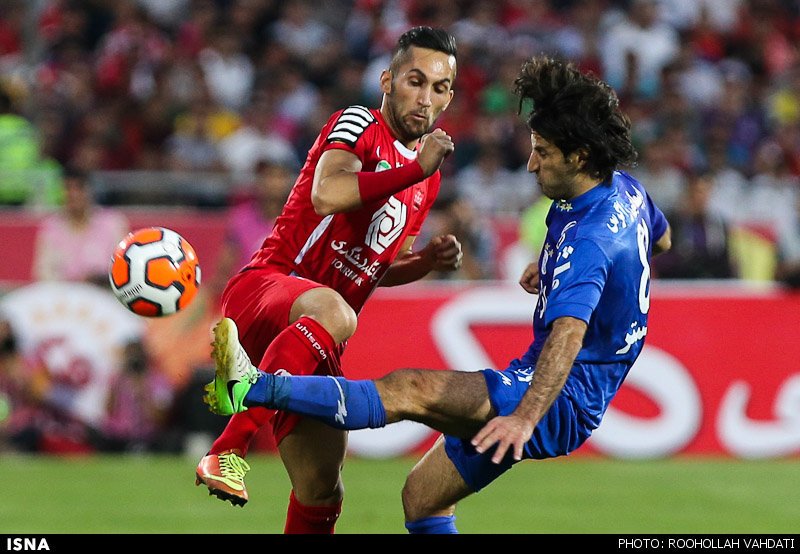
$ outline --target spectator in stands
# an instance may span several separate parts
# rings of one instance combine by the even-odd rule
[[[777,81],[775,85],[775,90],[771,92],[768,98],[768,109],[771,120],[780,125],[797,125],[800,121],[800,60],[797,60]]]
[[[22,406],[17,404],[25,388],[23,380],[23,362],[18,347],[16,336],[9,322],[5,318],[0,318],[0,452],[13,448],[12,437],[16,422],[21,414]]]
[[[291,142],[275,129],[278,125],[273,102],[267,93],[259,91],[250,105],[242,111],[242,120],[240,126],[221,140],[217,146],[224,168],[231,172],[250,173],[255,171],[259,163],[266,155],[272,160],[288,166],[299,166],[298,158]]]
[[[168,169],[180,171],[219,171],[225,168],[220,151],[220,142],[232,132],[239,120],[237,113],[223,108],[214,102],[212,98],[204,94],[191,103],[187,109],[176,117],[174,131],[165,141],[168,160]]]
[[[512,215],[517,216],[532,203],[536,192],[529,181],[524,181],[517,172],[512,171],[505,166],[503,153],[498,145],[482,141],[473,163],[459,170],[455,176],[458,193],[470,202],[474,210],[484,216]]]
[[[647,184],[647,189],[653,200],[667,212],[674,211],[677,207],[685,186],[685,178],[681,171],[674,165],[670,154],[671,150],[663,136],[658,136],[644,145],[641,151],[639,165],[629,172],[642,182]]]
[[[700,120],[704,133],[703,140],[725,140],[729,163],[741,171],[749,174],[752,170],[755,152],[768,135],[766,124],[766,111],[763,99],[757,93],[760,89],[759,83],[751,68],[739,60],[727,59],[720,62],[719,67],[722,74],[722,89],[718,101],[708,106],[703,110]]]
[[[90,430],[85,424],[76,420],[72,414],[71,405],[76,389],[71,379],[74,375],[67,372],[58,376],[53,375],[49,370],[43,355],[39,352],[24,356],[19,347],[18,337],[8,318],[0,315],[0,450],[6,449],[28,453],[88,452],[93,450],[90,441]],[[60,339],[56,338],[52,342],[57,344]]]
[[[726,35],[732,33],[738,24],[739,12],[742,6],[748,0],[660,0],[661,14],[665,19],[679,31],[691,31],[699,27],[708,27],[721,35]]]
[[[505,53],[509,43],[509,34],[507,29],[501,24],[500,19],[502,4],[489,0],[480,0],[469,3],[466,13],[453,24],[452,29],[461,50],[469,50],[472,56],[481,67],[488,68]]]
[[[661,70],[678,54],[679,37],[674,28],[660,20],[658,0],[632,0],[629,10],[622,19],[610,28],[601,45],[601,58],[607,82],[623,96],[639,96],[651,99],[657,98],[660,93]]]
[[[112,378],[108,391],[106,415],[98,431],[99,435],[96,440],[98,450],[109,452],[139,452],[158,451],[163,448],[159,440],[161,430],[165,427],[172,404],[174,392],[170,383],[153,364],[152,359],[143,342],[134,339],[125,346],[120,369]]]
[[[699,161],[714,174],[715,186],[709,208],[739,220],[750,193],[750,177],[760,172],[756,154],[764,143],[776,142],[784,148],[789,173],[800,174],[800,151],[792,141],[800,119],[800,72],[792,42],[800,28],[799,10],[791,2],[770,0],[530,0],[465,2],[352,0],[346,17],[328,18],[342,3],[233,0],[200,0],[108,2],[45,1],[12,3],[0,16],[0,88],[12,93],[13,109],[0,114],[0,141],[15,146],[0,148],[0,205],[25,205],[41,201],[55,205],[62,187],[32,187],[47,194],[33,198],[29,179],[12,183],[2,169],[41,167],[43,157],[91,171],[106,169],[149,169],[219,171],[253,170],[257,157],[244,156],[231,137],[229,155],[219,151],[221,141],[255,110],[271,113],[273,129],[298,152],[305,152],[318,131],[318,113],[331,113],[327,107],[380,97],[376,77],[401,30],[424,20],[450,28],[460,37],[459,94],[439,122],[459,145],[441,170],[448,178],[471,164],[484,142],[500,144],[506,168],[514,169],[515,144],[506,131],[515,106],[506,104],[507,70],[515,71],[515,57],[536,50],[564,56],[615,85],[634,122],[634,135],[643,154],[638,171],[655,196],[675,200],[682,182],[677,169],[662,169],[679,163],[681,170],[696,170]],[[677,116],[688,123],[677,141],[683,152],[673,160],[660,137]],[[22,40],[25,21],[37,24],[30,41]],[[205,102],[212,94],[230,106]],[[260,92],[269,88],[270,99],[262,104]],[[282,74],[287,63],[292,63],[295,73]]]
[[[729,224],[720,216],[709,209],[709,196],[713,183],[708,174],[698,174],[690,177],[687,181],[685,191],[678,205],[667,217],[672,229],[672,249],[662,257],[654,258],[653,263],[657,276],[661,278],[678,279],[704,279],[708,278],[723,279],[736,277],[736,272],[731,256],[729,240]]]
[[[247,264],[253,252],[258,249],[265,238],[271,233],[275,220],[281,213],[294,181],[295,174],[292,166],[263,159],[257,163],[253,185],[245,197],[231,207],[228,217],[228,225],[217,268],[214,278],[222,287],[232,275]]]
[[[42,167],[37,129],[31,121],[19,112],[9,94],[3,90],[0,83],[0,205],[22,205],[44,199],[48,205],[57,193],[56,189],[39,190],[35,179],[36,171]],[[41,186],[47,185],[45,181]]]
[[[460,239],[463,255],[461,267],[456,271],[432,273],[429,277],[435,279],[491,280],[497,278],[496,261],[498,247],[496,235],[490,218],[485,217],[475,210],[473,204],[463,196],[454,195],[438,200],[431,218],[435,224],[435,229],[431,231],[431,235],[452,234]]]
[[[116,245],[130,230],[129,223],[124,214],[113,208],[100,207],[95,203],[88,175],[80,170],[66,169],[64,177],[65,200],[61,209],[43,218],[37,232],[33,264],[33,276],[39,280],[54,280],[91,282],[107,286],[108,282],[107,272],[110,256]]]
[[[570,3],[565,24],[554,33],[553,39],[555,48],[565,57],[574,61],[581,69],[602,75],[602,65],[600,59],[600,46],[603,34],[603,25],[599,24],[603,20],[604,10],[604,4],[602,0],[578,0]]]
[[[796,229],[797,212],[796,207],[800,198],[800,177],[792,174],[787,163],[786,154],[776,141],[763,142],[756,153],[754,165],[755,174],[751,177],[740,211],[742,222],[766,227],[771,235],[777,240],[783,235],[792,232]]]
[[[328,25],[319,18],[319,7],[308,0],[296,0],[283,3],[283,8],[279,17],[271,26],[270,31],[273,40],[283,45],[294,56],[306,63],[315,63],[314,57],[327,57],[326,50],[336,48],[334,36]]]
[[[749,181],[747,176],[729,162],[727,146],[723,140],[710,139],[706,141],[705,152],[705,170],[709,175],[714,183],[710,199],[710,207],[729,221],[735,223],[742,212],[743,200],[749,186]]]
[[[243,51],[243,38],[238,36],[231,28],[221,23],[209,37],[210,43],[199,54],[199,61],[203,71],[204,78],[214,100],[224,107],[236,111],[242,110],[250,99],[254,83],[255,71],[253,60]]]
[[[759,281],[770,281],[775,279],[778,272],[786,273],[792,264],[794,235],[798,229],[798,212],[796,207],[800,197],[800,179],[789,171],[785,153],[777,142],[771,140],[763,143],[757,150],[754,158],[753,173],[739,197],[739,205],[734,217],[737,224],[735,245],[740,264],[740,275],[745,279]],[[779,267],[781,256],[783,267]]]

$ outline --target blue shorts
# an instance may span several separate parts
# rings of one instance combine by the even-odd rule
[[[591,429],[581,424],[576,405],[566,393],[562,392],[536,427],[531,438],[524,447],[523,459],[546,459],[568,454],[582,445],[591,433]],[[463,439],[445,435],[445,446],[446,452],[468,486],[477,492],[509,469],[517,461],[513,459],[513,452],[509,451],[501,463],[496,464],[491,461],[492,449],[482,454],[476,452],[469,439]],[[504,371],[487,369],[482,372],[486,381],[492,406],[497,414],[503,416],[512,413],[529,387],[534,367],[513,364]]]

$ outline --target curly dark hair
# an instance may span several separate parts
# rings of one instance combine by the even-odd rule
[[[529,127],[549,142],[553,143],[566,156],[582,148],[588,150],[585,171],[594,177],[604,180],[609,179],[617,167],[634,165],[638,155],[631,141],[631,122],[620,110],[617,94],[608,84],[590,74],[582,73],[569,63],[543,56],[532,58],[524,63],[514,83],[521,113],[528,101],[532,102],[528,120]]]

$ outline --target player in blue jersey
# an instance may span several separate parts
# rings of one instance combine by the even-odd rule
[[[253,368],[240,348],[234,323],[224,319],[215,329],[214,355],[218,377],[227,383],[227,391],[218,391],[205,398],[214,412],[225,415],[246,410],[248,406],[265,406],[309,416],[341,429],[374,428],[405,419],[420,422],[445,433],[409,474],[402,495],[407,530],[412,533],[455,533],[455,503],[484,487],[521,459],[544,459],[568,454],[583,444],[599,423],[643,346],[648,327],[651,255],[670,248],[670,227],[641,184],[618,168],[635,162],[636,153],[630,139],[630,122],[619,110],[617,96],[607,84],[560,61],[538,56],[525,63],[515,83],[521,107],[528,102],[532,149],[528,165],[545,195],[554,200],[546,219],[548,229],[539,262],[528,267],[519,282],[525,290],[538,296],[533,315],[533,343],[505,369],[474,372],[401,369],[376,380],[349,381],[343,378],[268,375]]]

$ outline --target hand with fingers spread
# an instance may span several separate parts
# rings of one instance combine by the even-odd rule
[[[514,460],[518,461],[522,459],[524,445],[530,440],[534,430],[534,424],[525,418],[512,414],[508,416],[498,416],[490,420],[475,436],[472,440],[472,444],[480,454],[489,450],[494,444],[498,445],[492,456],[492,463],[500,463],[510,449],[513,454]]]

